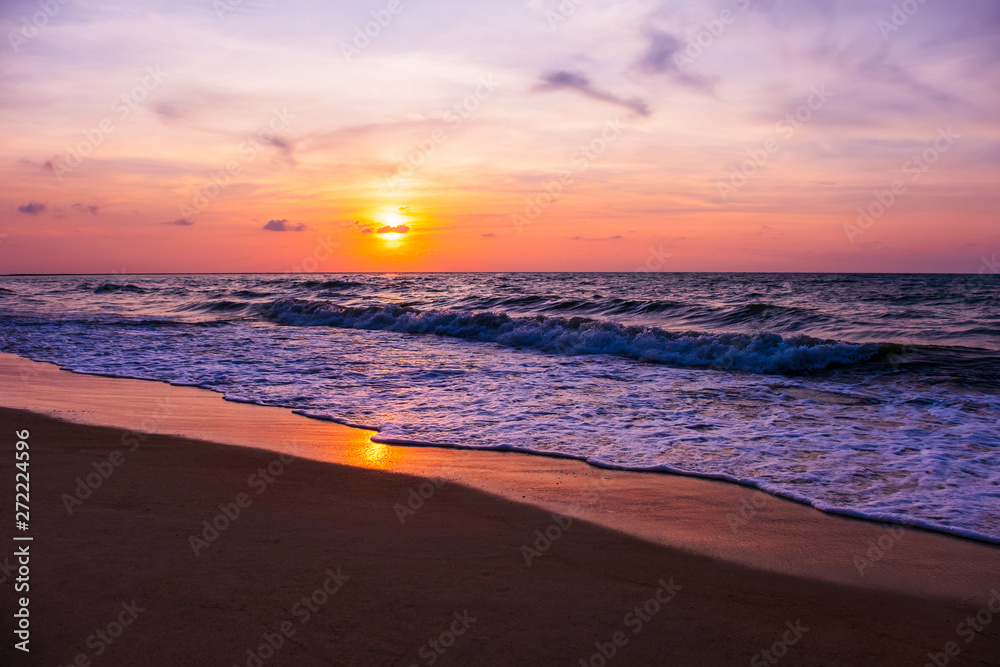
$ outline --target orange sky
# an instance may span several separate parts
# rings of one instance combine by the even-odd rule
[[[7,2],[0,13],[4,42],[0,57],[0,272],[349,271],[385,270],[976,271],[1000,246],[997,221],[1000,133],[997,124],[1000,8],[989,2],[921,6],[910,16],[872,2],[486,2],[467,7],[433,0],[326,4],[318,2],[108,2],[98,8],[55,2]]]

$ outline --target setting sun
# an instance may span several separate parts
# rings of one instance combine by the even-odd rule
[[[382,213],[377,216],[376,220],[387,226],[394,226],[402,224],[406,222],[407,218],[399,212],[391,211],[390,212]]]
[[[407,223],[409,218],[396,210],[391,210],[378,213],[373,218],[380,226],[375,231],[379,238],[386,242],[389,247],[396,247],[404,236],[410,232],[410,228]]]

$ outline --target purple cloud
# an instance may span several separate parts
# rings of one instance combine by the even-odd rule
[[[288,224],[287,219],[277,219],[268,221],[263,227],[264,230],[283,232],[287,231],[300,232],[305,230],[306,226],[304,223]]]
[[[28,204],[18,207],[18,211],[25,214],[36,215],[46,209],[45,204],[31,200]]]
[[[76,203],[71,206],[75,210],[82,213],[86,213],[88,212],[93,215],[97,215],[99,208],[97,205],[85,205],[80,203]]]
[[[621,106],[643,116],[649,116],[650,112],[647,103],[639,98],[625,99],[595,87],[588,78],[582,75],[566,71],[559,71],[547,74],[542,77],[543,82],[535,89],[541,91],[561,90],[566,89],[576,91],[590,98]]]
[[[638,68],[642,71],[655,74],[670,74],[676,82],[706,92],[712,92],[714,82],[707,78],[681,71],[678,66],[676,55],[687,45],[670,33],[653,31],[649,35],[650,44],[638,64]]]
[[[403,224],[398,225],[394,226],[385,225],[376,230],[376,233],[380,234],[391,233],[398,233],[403,234],[407,233],[411,230],[407,225]]]

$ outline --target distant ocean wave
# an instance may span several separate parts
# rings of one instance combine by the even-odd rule
[[[147,290],[132,284],[118,284],[109,282],[101,284],[93,290],[94,294],[118,293],[120,292],[138,294],[143,294],[147,293]]]
[[[294,326],[320,326],[389,331],[412,334],[431,334],[565,355],[606,354],[643,361],[690,367],[718,367],[764,373],[794,372],[857,364],[892,352],[897,346],[838,342],[804,336],[784,337],[774,333],[749,334],[733,333],[714,334],[694,332],[676,333],[653,327],[627,326],[613,321],[539,316],[531,317],[513,317],[501,312],[474,312],[439,310],[424,311],[393,305],[347,307],[320,300],[280,299],[260,308],[261,314],[275,323]]]

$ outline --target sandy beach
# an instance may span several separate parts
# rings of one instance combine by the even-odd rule
[[[671,476],[600,471],[578,462],[522,455],[377,445],[370,433],[300,417],[283,410],[226,402],[218,394],[157,383],[76,375],[4,354],[0,419],[8,432],[4,451],[14,450],[13,431],[29,431],[32,478],[30,605],[31,653],[24,655],[5,643],[9,664],[204,665],[550,665],[713,665],[746,664],[847,665],[996,664],[1000,649],[998,550],[991,546],[934,534],[830,516],[777,498],[754,502],[753,493],[734,485]],[[11,637],[14,597],[4,596],[4,624]],[[13,484],[13,455],[2,464]],[[739,513],[745,498],[756,511]]]
[[[7,0],[0,5],[7,49],[0,61],[0,496],[0,667],[379,667],[786,667],[1000,667],[1000,197],[1000,2],[769,0],[434,2]]]

